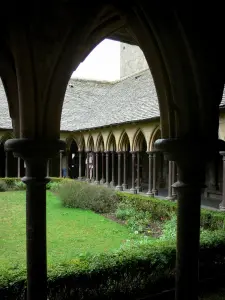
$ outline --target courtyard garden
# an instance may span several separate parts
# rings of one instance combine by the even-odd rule
[[[176,248],[176,204],[168,201],[123,193],[102,187],[72,180],[53,179],[48,185],[47,197],[48,289],[49,299],[85,299],[110,298],[125,295],[131,298],[159,292],[174,287],[174,283]],[[26,286],[25,221],[25,185],[19,181],[14,179],[0,180],[1,229],[0,234],[0,299],[25,299]],[[225,213],[202,210],[201,219],[200,279],[221,275],[225,273]]]

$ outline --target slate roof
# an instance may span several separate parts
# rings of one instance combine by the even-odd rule
[[[132,76],[116,82],[103,82],[79,79],[72,79],[70,80],[66,91],[61,120],[61,131],[74,131],[95,128],[99,127],[149,119],[159,117],[159,110],[157,97],[153,79],[149,70],[146,70]],[[8,129],[12,128],[11,121],[8,111],[8,106],[2,82],[0,80],[0,128],[4,129]],[[224,90],[221,106],[225,106],[225,92]]]

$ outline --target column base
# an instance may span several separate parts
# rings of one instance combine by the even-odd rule
[[[90,179],[86,178],[85,182],[90,183],[92,181]]]
[[[110,186],[114,188],[115,186],[115,182],[113,180],[111,183],[110,181]]]
[[[142,192],[142,187],[140,186],[141,187],[136,187],[137,193]]]
[[[100,183],[100,181],[94,181],[95,186],[96,185],[99,185]]]
[[[127,190],[128,188],[128,184],[122,184],[122,186],[123,190]]]
[[[78,181],[82,181],[84,179],[82,177],[78,177]]]
[[[115,189],[119,191],[122,191],[123,189],[123,187],[121,186],[116,186],[116,188]]]
[[[225,212],[225,206],[222,204],[219,205],[219,210]]]
[[[149,191],[145,194],[151,197],[154,197],[155,196],[153,192],[152,194],[152,191]]]
[[[104,184],[105,183],[105,179],[103,177],[100,181],[100,184]]]
[[[158,190],[157,189],[153,189],[152,192],[154,195],[158,195]]]
[[[130,191],[131,193],[136,194],[137,194],[137,190],[135,188],[131,188]]]

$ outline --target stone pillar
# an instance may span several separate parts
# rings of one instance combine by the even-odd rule
[[[95,163],[96,169],[96,173],[95,171],[96,177],[95,184],[100,184],[99,179],[99,161],[98,163],[99,157],[99,153],[97,152],[95,153],[96,159],[95,161],[96,165]]]
[[[115,183],[114,172],[115,170],[114,169],[115,155],[114,151],[111,152],[112,158],[112,175],[111,186],[114,187],[115,187]]]
[[[47,177],[49,177],[49,167],[50,161],[48,159],[47,164]]]
[[[133,151],[131,152],[132,156],[132,186],[130,190],[133,194],[137,194],[137,191],[135,187],[135,158],[136,152]]]
[[[176,164],[173,160],[172,165],[172,185],[177,181],[176,165]],[[177,199],[175,198],[177,197],[175,188],[172,186],[172,194],[173,200]]]
[[[79,175],[78,180],[81,181],[82,179],[82,151],[79,151]]]
[[[90,173],[89,170],[90,172],[89,167],[89,152],[87,152],[87,157],[86,172],[86,182],[90,182]]]
[[[9,152],[5,151],[5,177],[8,177],[8,153]]]
[[[95,182],[96,178],[96,173],[97,172],[96,168],[97,170],[96,165],[96,153],[94,152],[92,152],[92,176],[91,181],[94,182]]]
[[[152,192],[154,195],[158,195],[158,190],[156,188],[156,167],[157,169],[156,162],[156,157],[157,153],[155,152],[153,152],[153,181]]]
[[[21,177],[20,173],[21,174],[20,168],[20,164],[21,160],[19,156],[17,159],[17,177],[19,178]]]
[[[105,186],[109,187],[109,152],[107,151],[105,152],[106,162],[106,179]]]
[[[168,196],[165,198],[168,200],[172,200],[174,199],[172,195],[172,163],[174,162],[170,161],[169,160],[169,164],[168,177]]]
[[[27,249],[27,299],[47,299],[47,263],[46,240],[46,184],[49,180],[46,176],[48,159],[56,155],[60,149],[64,147],[65,144],[61,141],[54,141],[50,142],[46,141],[24,139],[16,139],[8,140],[5,144],[5,149],[14,152],[15,157],[20,157],[25,161],[26,167],[26,176],[21,180],[27,185],[26,192],[26,227]]]
[[[60,162],[59,166],[60,164],[59,169],[60,167],[59,173],[59,177],[62,177],[62,163],[63,155],[63,151],[60,151]]]
[[[122,191],[123,189],[121,183],[121,154],[122,154],[121,152],[117,152],[118,158],[118,183],[116,187],[116,190]]]
[[[123,163],[124,161],[123,168],[124,166],[123,175],[123,182],[122,186],[123,190],[128,189],[127,178],[127,153],[125,150],[123,153],[123,160],[124,158]]]
[[[69,178],[69,156],[68,158],[69,153],[67,150],[65,153],[66,168],[66,177]]]
[[[177,244],[176,267],[176,300],[198,300],[199,274],[199,264],[198,260],[199,252],[200,228],[200,213],[202,188],[204,188],[206,159],[210,158],[211,152],[206,153],[205,149],[210,149],[210,145],[213,145],[212,141],[205,143],[204,140],[193,140],[169,139],[167,140],[157,140],[155,144],[155,148],[160,151],[164,151],[170,162],[170,166],[172,165],[171,161],[175,161],[178,169],[178,181],[172,186],[176,188],[176,190],[178,197],[177,220]]]
[[[149,169],[148,184],[148,192],[146,194],[152,197],[154,197],[154,193],[152,191],[152,171],[153,167],[152,169],[153,165],[153,153],[151,152],[147,152],[147,153],[149,157]]]
[[[104,152],[100,153],[102,154],[102,172],[101,181],[100,179],[101,184],[104,184],[105,182],[104,167]]]
[[[222,197],[222,201],[219,206],[219,207],[221,211],[225,211],[225,151],[223,151],[219,153],[223,156],[223,183],[222,190],[223,188]]]
[[[140,180],[140,152],[136,152],[137,154],[137,180],[136,187],[137,193],[141,191]]]

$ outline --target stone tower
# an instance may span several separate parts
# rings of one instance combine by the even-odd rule
[[[148,65],[143,53],[141,49],[137,46],[130,45],[125,43],[120,43],[120,79],[130,76],[133,74],[137,73],[146,69],[148,69]]]

